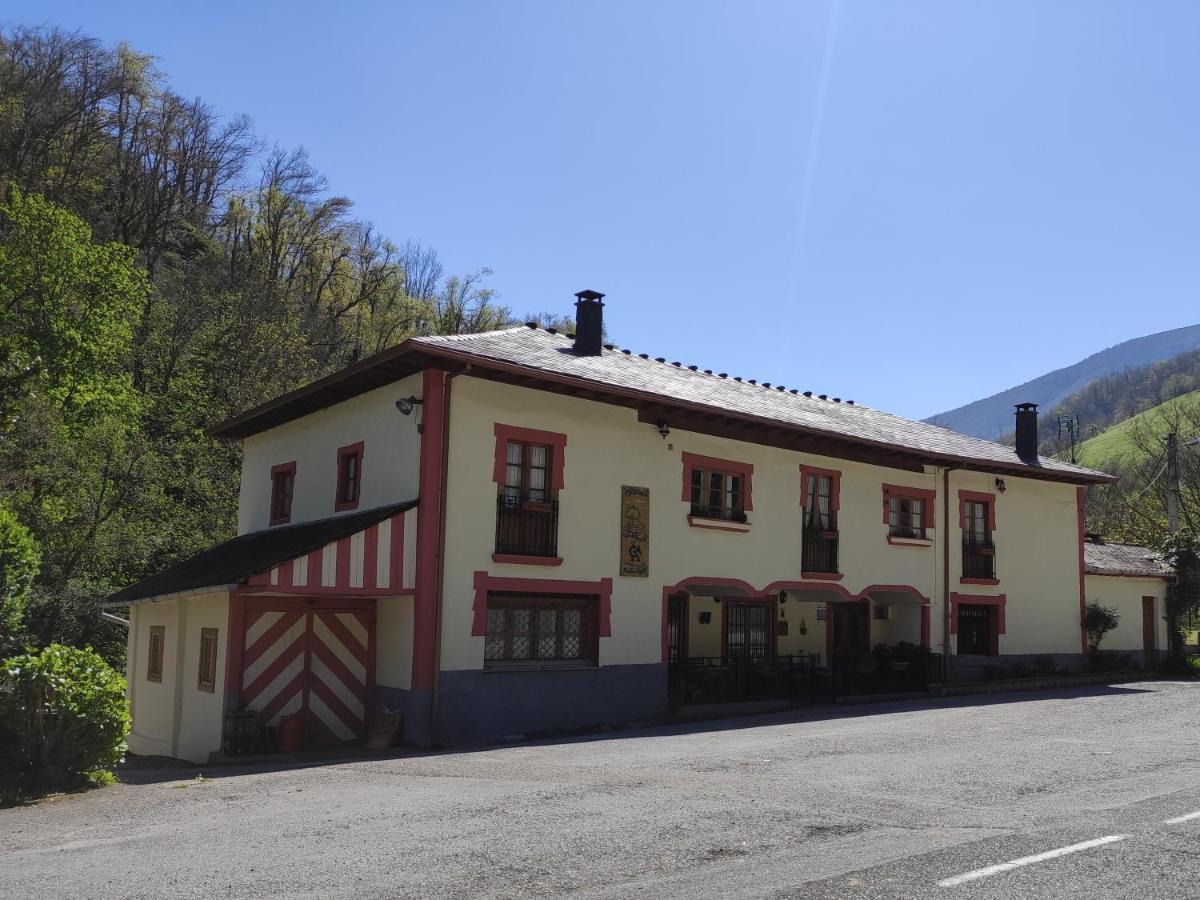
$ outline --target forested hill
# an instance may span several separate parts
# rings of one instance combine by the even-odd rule
[[[1050,372],[1018,386],[946,412],[930,417],[927,421],[964,433],[991,440],[999,439],[1013,430],[1013,405],[1023,402],[1038,402],[1044,412],[1059,404],[1097,379],[1128,369],[1142,367],[1200,348],[1200,325],[1194,325],[1129,340],[1090,356],[1073,365]]]
[[[484,330],[509,324],[515,319],[487,285],[487,268],[454,277],[444,272],[435,252],[415,241],[394,242],[354,215],[352,201],[333,192],[301,150],[280,149],[255,132],[250,121],[176,94],[150,55],[47,28],[0,29],[0,655],[24,643],[95,643],[113,658],[121,655],[124,635],[99,622],[95,601],[116,589],[234,533],[239,449],[206,437],[205,426],[415,334]],[[413,231],[419,234],[420,210],[408,210]]]

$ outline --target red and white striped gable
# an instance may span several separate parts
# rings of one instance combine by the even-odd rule
[[[249,579],[249,585],[259,589],[256,593],[308,594],[330,594],[376,596],[410,593],[414,590],[415,573],[417,509],[414,507],[278,565]]]

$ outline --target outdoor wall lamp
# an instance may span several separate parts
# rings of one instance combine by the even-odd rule
[[[1006,490],[1006,485],[1004,479],[997,477],[995,480],[995,487],[999,493],[1004,493]]]
[[[417,405],[423,405],[423,400],[414,396],[410,396],[396,400],[395,405],[399,412],[403,415],[407,416],[411,415]]]
[[[807,634],[808,631],[806,621],[802,616],[801,622],[799,628],[799,634],[803,636]]]
[[[787,599],[787,592],[784,590],[780,590],[778,594],[778,603],[782,604],[786,603]]]
[[[664,440],[670,435],[670,429],[667,420],[661,419],[656,423],[658,431]]]

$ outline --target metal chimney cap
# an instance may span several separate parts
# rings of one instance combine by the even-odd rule
[[[580,301],[599,302],[604,298],[605,294],[592,290],[588,289],[577,292],[575,295]]]
[[[1026,403],[1019,403],[1015,405],[1016,412],[1035,412],[1039,408],[1037,403],[1024,402]]]

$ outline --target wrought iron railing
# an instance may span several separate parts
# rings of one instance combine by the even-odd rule
[[[532,501],[523,497],[501,494],[497,501],[497,516],[495,552],[499,554],[550,557],[557,557],[558,501]]]
[[[838,536],[836,514],[830,513],[822,516],[809,516],[806,521],[802,537],[802,571],[808,572],[831,573],[838,573]]]
[[[966,578],[993,579],[995,574],[994,560],[995,550],[994,543],[990,541],[979,541],[964,537],[963,546],[962,575]]]

